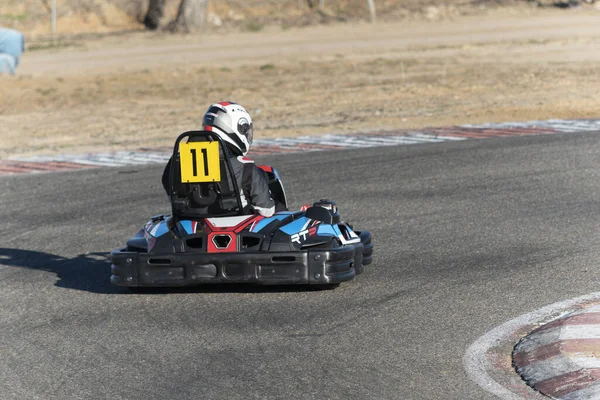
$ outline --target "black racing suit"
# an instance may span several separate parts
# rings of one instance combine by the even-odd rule
[[[252,160],[240,156],[230,158],[231,163],[238,187],[241,191],[240,195],[243,209],[253,209],[261,215],[268,217],[272,216],[275,211],[275,205],[269,190],[268,178],[265,172],[256,166]],[[171,158],[163,171],[162,184],[166,192],[170,197],[169,180],[171,164]]]

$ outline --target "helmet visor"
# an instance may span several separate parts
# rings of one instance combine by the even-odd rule
[[[241,135],[245,136],[249,144],[252,144],[253,136],[253,124],[248,122],[246,119],[242,118],[238,123],[238,131]]]

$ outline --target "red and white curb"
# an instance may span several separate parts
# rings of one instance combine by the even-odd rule
[[[521,340],[515,348],[513,359],[516,370],[527,383],[541,393],[556,399],[574,400],[581,399],[600,399],[600,306],[595,306],[572,313],[537,329]]]
[[[480,337],[468,348],[463,357],[463,365],[468,377],[485,390],[505,400],[540,399],[546,397],[571,400],[600,399],[600,291],[583,296],[552,304],[513,319],[491,330]],[[536,390],[527,387],[524,381]]]
[[[373,132],[353,135],[341,135],[307,136],[292,138],[280,138],[255,140],[250,155],[259,155],[334,150],[353,148],[361,148],[429,143],[474,139],[551,134],[570,132],[600,132],[600,119],[564,120],[555,120],[503,123],[446,127]],[[123,151],[89,154],[48,156],[0,160],[0,175],[24,173],[33,173],[70,170],[95,167],[141,165],[159,163],[166,163],[172,150],[168,148],[142,149],[138,151]]]

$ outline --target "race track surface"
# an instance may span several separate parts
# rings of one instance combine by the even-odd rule
[[[376,252],[373,263],[359,278],[332,291],[308,291],[291,288],[213,287],[134,294],[109,285],[110,265],[104,257],[113,248],[122,245],[151,215],[168,211],[168,204],[159,182],[161,167],[124,167],[49,174],[0,177],[0,338],[0,391],[2,399],[199,399],[282,399],[490,399],[494,397],[469,380],[462,366],[462,356],[475,339],[501,323],[545,305],[598,290],[600,203],[600,134],[584,133],[430,144],[263,157],[259,161],[276,165],[281,174],[294,207],[324,197],[335,199],[347,221],[373,232]]]

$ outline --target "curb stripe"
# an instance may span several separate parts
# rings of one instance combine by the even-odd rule
[[[567,325],[566,326],[558,327],[548,330],[538,331],[529,335],[527,340],[522,341],[519,345],[519,349],[515,353],[525,353],[534,351],[538,347],[546,346],[552,343],[562,340],[589,339],[600,339],[600,325],[575,325],[571,326]]]
[[[580,370],[582,366],[574,364],[567,357],[555,357],[545,360],[543,360],[522,368],[516,368],[516,372],[521,376],[522,380],[532,387],[539,391],[537,384],[554,378],[559,375],[562,375]],[[524,378],[525,375],[527,379]]]
[[[577,390],[563,396],[563,400],[570,400],[593,399],[600,399],[600,384],[595,384],[579,390]]]
[[[593,305],[568,314],[560,318],[543,325],[526,336],[514,347],[513,356],[513,365],[520,376],[529,385],[543,394],[552,398],[577,400],[590,399],[599,397],[585,397],[597,393],[600,388],[600,305]]]
[[[536,362],[545,360],[559,355],[562,353],[576,353],[580,354],[587,353],[593,354],[600,350],[600,338],[588,338],[586,339],[570,339],[562,340],[549,344],[538,347],[535,350],[527,352],[519,352],[514,354],[513,357],[514,362],[519,368],[523,368]],[[600,360],[597,360],[598,366],[600,369]]]
[[[600,376],[600,369],[595,368],[593,369],[582,369],[555,377],[542,382],[536,385],[536,389],[545,394],[556,397],[560,397],[580,389],[587,388],[590,384],[599,382]]]
[[[463,366],[469,378],[486,391],[504,400],[540,399],[540,395],[534,391],[523,391],[523,386],[504,386],[497,382],[493,375],[505,373],[504,364],[496,364],[493,360],[493,350],[502,345],[511,345],[521,337],[523,329],[533,325],[538,325],[543,322],[555,319],[557,315],[564,314],[580,309],[582,304],[600,301],[600,292],[594,292],[589,294],[551,304],[519,316],[504,323],[483,334],[470,345],[463,356]],[[576,400],[589,399],[598,397],[570,397],[569,400]]]
[[[586,313],[570,316],[567,318],[563,318],[549,323],[539,328],[532,333],[542,332],[546,330],[558,327],[569,325],[600,325],[600,313],[596,312],[589,312],[591,313]],[[600,334],[600,328],[597,332]],[[596,327],[599,328],[600,326]]]
[[[6,174],[27,173],[33,173],[50,172],[76,170],[90,167],[88,166],[71,162],[59,162],[55,161],[45,162],[34,162],[14,161],[0,160],[0,175]]]
[[[416,129],[402,129],[390,131],[380,131],[350,135],[330,134],[319,136],[304,136],[293,138],[260,139],[255,141],[250,155],[287,154],[314,151],[327,151],[352,148],[362,148],[444,142],[449,141],[503,137],[552,134],[564,132],[585,132],[600,131],[600,119],[565,120],[554,119],[545,121],[497,123]],[[121,151],[82,155],[70,155],[42,156],[0,161],[0,175],[24,173],[33,173],[62,171],[86,168],[114,166],[143,165],[155,163],[166,163],[172,151],[169,146],[159,148],[143,148],[137,151]]]
[[[561,346],[564,342],[559,341],[538,347],[534,350],[529,352],[521,352],[513,354],[513,363],[518,366],[519,370],[526,367],[537,362],[544,361],[553,357],[560,355],[561,351]]]

